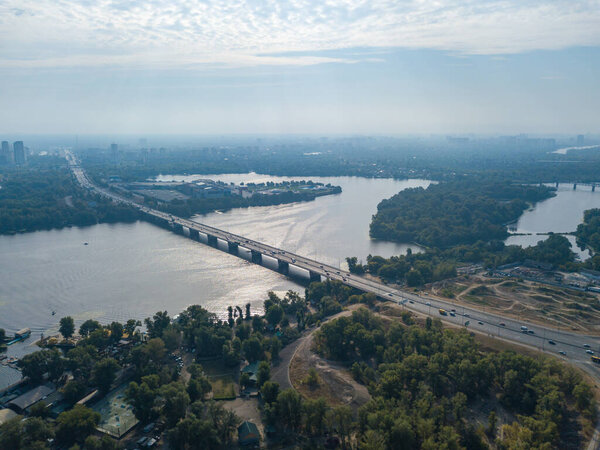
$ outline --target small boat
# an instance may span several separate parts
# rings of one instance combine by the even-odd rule
[[[52,316],[53,316],[57,313],[55,311],[52,311]]]
[[[89,242],[84,242],[84,246],[85,244],[87,247],[88,243]]]

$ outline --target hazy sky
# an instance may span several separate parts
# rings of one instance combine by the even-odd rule
[[[0,0],[0,133],[350,133],[460,133],[464,132],[535,133],[596,133],[600,131],[600,0],[404,1],[351,0],[322,2],[310,0],[278,1],[116,0]]]

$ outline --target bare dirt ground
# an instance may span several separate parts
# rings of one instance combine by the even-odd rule
[[[294,388],[306,398],[313,398],[324,397],[330,405],[338,406],[343,404],[351,406],[354,410],[368,402],[371,398],[366,387],[354,380],[346,366],[340,363],[328,360],[319,356],[312,351],[315,329],[300,342],[292,356],[289,366],[289,377]],[[302,382],[306,377],[310,368],[315,368],[319,377],[318,386],[312,388]],[[344,316],[350,315],[352,311],[364,305],[353,305],[351,308],[331,317],[328,321]]]
[[[547,326],[594,335],[600,335],[600,295],[592,293],[545,285],[526,280],[489,278],[481,275],[477,275],[442,281],[431,285],[427,292],[430,296],[453,302],[458,305],[477,307],[486,311],[499,313],[517,319],[521,319]]]

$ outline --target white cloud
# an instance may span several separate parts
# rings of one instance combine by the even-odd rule
[[[320,2],[309,0],[235,0],[219,2],[208,0],[5,0],[0,5],[0,67],[66,67],[75,66],[172,67],[221,66],[300,65],[365,60],[369,55],[352,54],[345,57],[314,56],[317,52],[355,48],[429,48],[467,54],[502,55],[540,49],[559,49],[574,46],[600,46],[600,0],[577,1],[509,0],[476,1],[422,0],[349,0]]]

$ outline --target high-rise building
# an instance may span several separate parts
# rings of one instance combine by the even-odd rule
[[[577,146],[582,147],[580,146],[584,146],[584,144],[585,140],[584,135],[581,134],[577,136]]]
[[[111,157],[113,164],[118,165],[119,163],[119,157],[118,146],[116,143],[112,143],[110,147],[111,151]]]
[[[14,162],[17,164],[25,164],[26,160],[26,155],[24,146],[23,141],[15,141],[13,144],[14,158]]]
[[[12,162],[13,160],[13,156],[10,149],[10,145],[8,141],[2,141],[1,145],[0,156],[0,164],[8,164]]]

